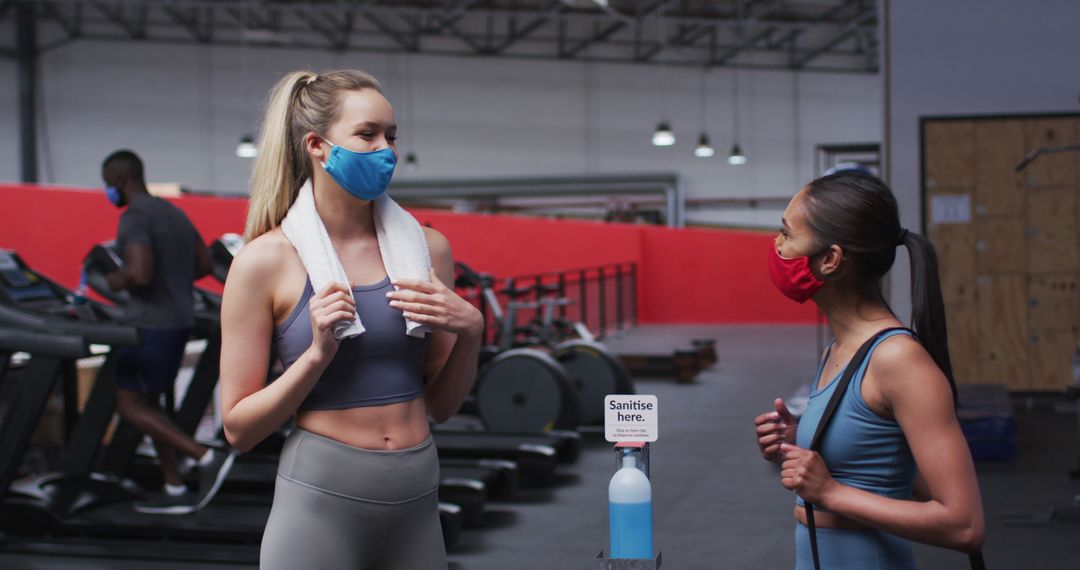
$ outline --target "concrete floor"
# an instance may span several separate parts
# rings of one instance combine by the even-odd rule
[[[610,339],[607,344],[616,352],[686,345],[692,337],[718,338],[719,365],[702,373],[695,384],[682,385],[663,380],[637,380],[637,392],[659,397],[660,439],[652,448],[655,548],[663,552],[665,569],[731,568],[735,569],[792,568],[794,560],[791,511],[793,495],[780,486],[777,468],[758,457],[751,418],[770,408],[772,398],[791,396],[814,375],[818,354],[813,327],[744,326],[673,327],[640,327],[625,337]],[[1080,491],[1080,483],[1065,476],[1075,466],[1080,444],[1075,408],[1052,398],[1015,399],[1019,435],[1018,456],[1011,464],[978,464],[988,526],[986,552],[989,568],[1080,569],[1080,525],[1008,526],[1007,515],[1033,515],[1035,524],[1055,506],[1066,506]],[[511,503],[490,503],[484,527],[467,530],[450,554],[452,568],[464,570],[593,568],[592,559],[607,543],[606,487],[614,466],[613,454],[599,431],[585,433],[585,449],[578,463],[563,468],[556,487],[528,491]],[[0,554],[0,568],[189,568],[194,566],[105,560],[44,559]],[[937,548],[916,546],[917,557],[923,570],[967,567],[963,556]]]

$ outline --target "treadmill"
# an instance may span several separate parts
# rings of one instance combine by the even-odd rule
[[[75,359],[88,353],[76,351],[58,354],[40,343],[28,343],[10,348],[31,352],[31,360],[23,372],[23,380],[0,430],[0,489],[0,529],[10,535],[37,537],[90,537],[115,539],[109,551],[116,556],[135,555],[122,546],[132,541],[170,539],[187,550],[217,561],[253,560],[269,513],[268,505],[211,505],[194,514],[184,516],[148,515],[135,512],[130,503],[141,490],[129,480],[93,472],[103,439],[115,410],[116,354],[110,350],[81,414],[77,410],[74,397],[64,397],[68,404],[67,417],[73,420],[57,473],[32,478],[8,487],[28,447],[29,439],[44,410],[44,405],[57,379],[62,378],[65,396],[75,392]],[[0,250],[0,326],[24,333],[43,333],[56,337],[58,345],[77,342],[106,345],[111,348],[138,345],[139,329],[121,324],[119,311],[104,304],[76,298],[73,293],[33,270],[13,252]],[[215,548],[210,543],[241,545],[247,548]],[[63,540],[50,544],[50,551],[63,548]],[[172,547],[154,542],[163,551]]]
[[[74,357],[53,364],[51,370],[63,373],[69,418],[78,415],[63,453],[59,473],[34,479],[20,488],[29,491],[17,495],[4,487],[0,513],[0,530],[24,536],[82,537],[74,542],[39,540],[21,551],[39,553],[71,552],[71,546],[82,552],[97,552],[95,545],[86,543],[86,538],[109,538],[111,555],[225,562],[254,562],[270,508],[265,500],[232,501],[230,505],[213,503],[191,516],[148,515],[135,512],[129,503],[141,490],[130,481],[92,471],[94,463],[115,409],[115,359],[110,352],[81,415],[76,410]],[[138,329],[118,324],[122,313],[110,306],[76,298],[74,294],[29,268],[15,253],[0,250],[0,325],[20,330],[48,331],[56,335],[83,335],[88,342],[112,347],[137,345]],[[7,472],[10,479],[22,460],[29,438],[43,411],[29,402],[46,401],[56,375],[29,374],[12,408],[24,413],[8,415],[0,432],[1,474]],[[447,546],[453,544],[464,522],[463,509],[457,505],[440,502],[440,517]],[[30,371],[45,364],[28,366]]]
[[[75,359],[91,355],[89,344],[83,336],[43,331],[29,331],[7,326],[0,326],[0,380],[5,380],[11,356],[18,351],[33,354],[31,359],[23,368],[18,393],[8,407],[4,422],[0,428],[0,489],[7,489],[12,483],[29,441],[27,435],[16,430],[36,428],[36,418],[42,414],[49,395],[58,378],[63,378],[65,384],[64,389],[65,407],[78,404],[68,399],[76,394],[69,384],[75,378],[67,367]],[[47,385],[43,388],[32,392],[22,387],[34,381]],[[33,423],[21,419],[24,415],[35,419]]]
[[[206,346],[199,358],[184,398],[177,410],[173,392],[166,393],[166,409],[179,429],[189,435],[193,435],[199,423],[212,401],[219,374],[221,341],[220,336],[220,295],[196,286],[193,290],[193,302],[195,321],[192,337],[206,341]],[[140,476],[135,479],[142,485],[158,487],[162,484],[160,470],[156,465],[134,465],[135,451],[143,436],[121,421],[99,465],[103,471],[117,476],[132,475],[132,468],[137,466]],[[115,247],[115,242],[109,241],[94,246],[83,260],[83,274],[90,289],[121,309],[130,301],[127,291],[111,291],[104,276],[123,267],[122,257]]]

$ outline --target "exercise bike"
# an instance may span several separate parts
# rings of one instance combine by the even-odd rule
[[[476,411],[487,428],[496,431],[528,431],[575,428],[579,425],[595,425],[603,422],[603,400],[609,394],[633,394],[634,388],[629,375],[618,360],[581,324],[554,318],[556,308],[573,302],[565,298],[550,296],[558,290],[548,284],[518,289],[509,286],[500,291],[511,298],[504,309],[490,275],[479,273],[458,261],[456,283],[461,287],[474,289],[473,296],[480,296],[492,316],[497,331],[492,343],[482,350],[482,364],[474,391]],[[536,310],[539,316],[527,327],[517,327],[517,310]],[[532,303],[515,300],[528,295],[539,295],[541,299]],[[567,339],[563,329],[575,331],[577,337]]]

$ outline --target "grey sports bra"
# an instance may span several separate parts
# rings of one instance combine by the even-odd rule
[[[412,400],[422,396],[427,338],[415,338],[405,334],[405,322],[401,311],[390,306],[385,294],[393,288],[388,277],[379,283],[352,288],[366,332],[358,336],[343,340],[334,358],[301,406],[301,410],[328,410],[380,405]],[[275,328],[274,340],[283,364],[286,369],[310,347],[313,337],[307,310],[314,291],[309,280],[298,303],[286,321]]]

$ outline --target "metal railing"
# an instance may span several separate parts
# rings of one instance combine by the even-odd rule
[[[541,318],[543,307],[540,302],[544,298],[565,299],[556,309],[556,316],[563,321],[583,323],[599,340],[612,333],[625,330],[637,324],[637,280],[638,268],[636,263],[628,262],[559,271],[494,278],[495,290],[499,303],[505,310],[513,302],[528,306],[513,308],[515,327],[524,327]],[[486,326],[485,342],[496,344],[499,330],[495,315],[484,296],[471,287],[458,290],[484,313]],[[529,289],[529,293],[512,299],[507,291]]]

